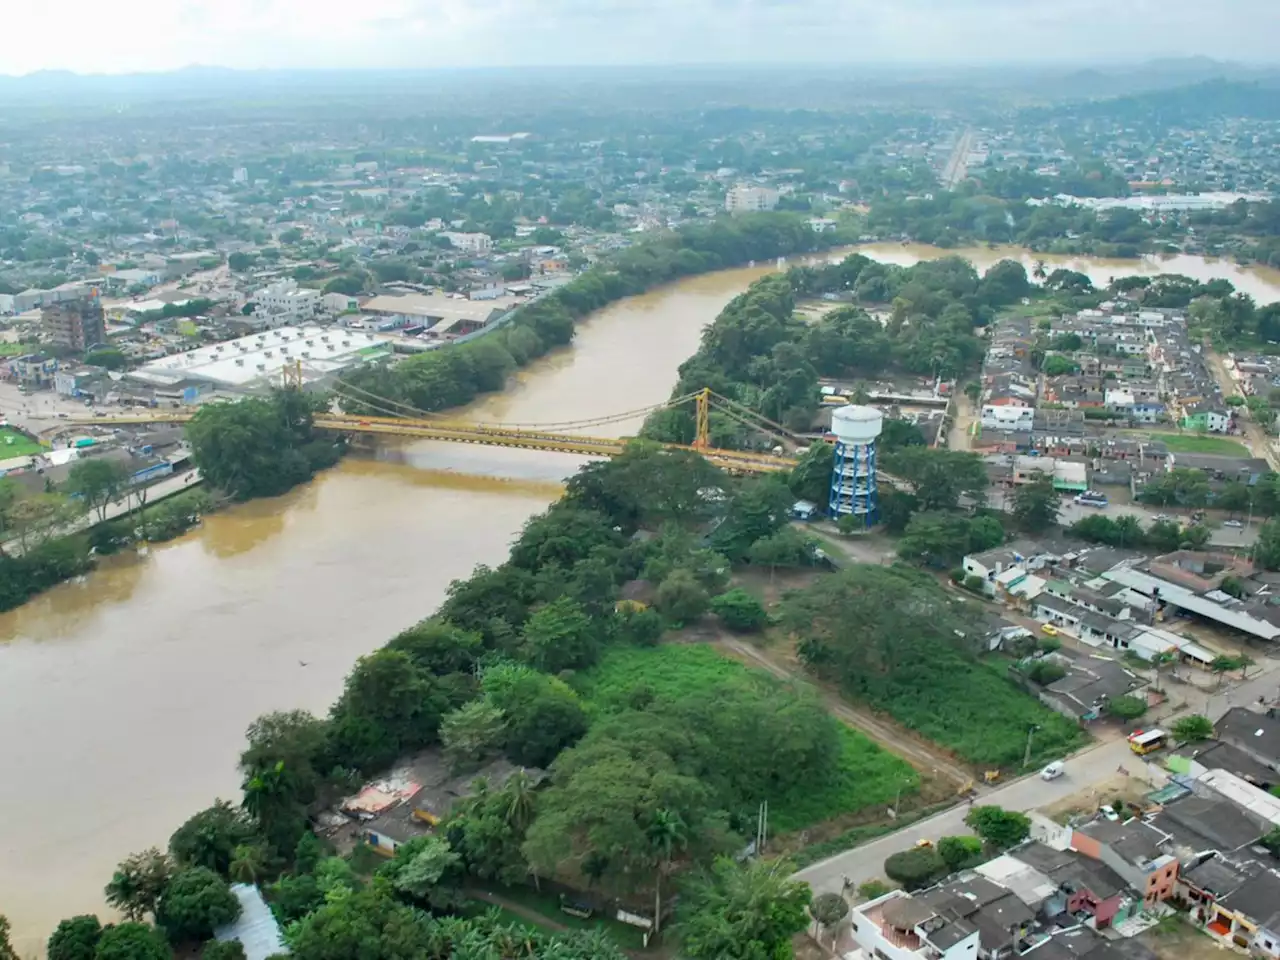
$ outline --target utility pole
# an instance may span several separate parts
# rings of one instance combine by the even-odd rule
[[[1026,745],[1024,754],[1023,767],[1027,767],[1030,763],[1033,738],[1034,733],[1041,728],[1036,724],[1030,724],[1028,730]]]

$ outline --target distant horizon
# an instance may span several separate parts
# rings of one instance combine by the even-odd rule
[[[0,20],[12,42],[0,69],[10,76],[26,76],[48,70],[68,70],[84,76],[163,74],[199,64],[235,70],[481,68],[488,67],[736,65],[747,64],[803,66],[817,60],[836,63],[917,66],[1114,64],[1201,56],[1245,63],[1276,64],[1280,6],[1273,0],[1232,0],[1230,15],[1206,15],[1199,0],[921,0],[665,0],[383,0],[336,0],[115,0],[108,12],[83,0],[44,0],[35,4],[10,4]]]
[[[944,60],[826,61],[717,61],[566,63],[465,64],[429,66],[403,66],[373,65],[235,66],[197,62],[150,70],[80,70],[64,67],[43,67],[19,73],[6,72],[0,65],[0,80],[21,80],[48,77],[69,77],[79,79],[157,78],[204,73],[240,75],[271,74],[363,74],[420,75],[464,73],[503,73],[563,71],[638,72],[680,70],[715,72],[752,72],[793,71],[798,73],[840,71],[852,74],[886,71],[896,74],[945,73],[997,74],[1007,71],[1053,74],[1093,71],[1128,74],[1163,66],[1211,65],[1218,68],[1261,72],[1280,71],[1280,53],[1273,61],[1217,58],[1205,55],[1155,56],[1136,61],[1131,58],[1048,60],[1042,57],[1019,60],[991,61]]]

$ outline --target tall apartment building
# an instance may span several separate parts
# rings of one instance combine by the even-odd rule
[[[82,351],[105,342],[105,320],[103,307],[95,289],[88,297],[57,302],[45,307],[42,312],[42,331],[46,341]]]
[[[321,311],[322,295],[319,290],[300,287],[292,278],[277,281],[255,292],[252,298],[256,306],[255,317],[267,327],[275,328],[282,326],[302,324],[315,317]]]
[[[729,190],[726,195],[725,208],[730,213],[758,212],[773,210],[777,205],[779,198],[779,192],[773,188],[760,186],[737,185]]]
[[[488,255],[492,250],[492,239],[488,234],[480,233],[441,232],[441,236],[449,240],[453,247],[467,253],[483,256]]]

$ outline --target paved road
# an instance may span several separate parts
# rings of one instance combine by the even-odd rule
[[[967,175],[967,159],[974,137],[973,130],[966,129],[959,139],[944,169],[940,179],[943,185],[949,189],[953,189]]]
[[[1118,739],[1096,745],[1066,760],[1066,775],[1052,782],[1033,775],[987,792],[977,802],[1022,811],[1036,809],[1110,779],[1122,767],[1129,773],[1141,773],[1144,762],[1129,750],[1126,741]],[[816,893],[841,891],[845,876],[855,885],[883,877],[883,862],[889,855],[911,849],[921,838],[937,842],[942,836],[971,833],[963,822],[968,809],[966,805],[960,805],[883,838],[809,866],[797,873],[796,877],[809,883]],[[1188,704],[1183,713],[1204,712],[1216,719],[1232,707],[1253,702],[1260,696],[1274,697],[1277,693],[1277,665],[1267,662],[1260,673],[1245,681],[1210,690],[1182,687],[1175,688],[1174,695]]]
[[[1280,470],[1280,459],[1266,430],[1254,420],[1246,408],[1240,408],[1240,421],[1244,429],[1244,437],[1254,456],[1265,459],[1273,470]],[[1228,371],[1223,357],[1211,349],[1205,349],[1206,365],[1221,389],[1223,398],[1241,394],[1237,384]]]
[[[167,497],[191,488],[201,482],[199,469],[192,469],[150,485],[146,489],[146,505],[151,505]],[[104,520],[111,520],[121,516],[140,506],[137,491],[131,490],[121,499],[109,505],[105,512]],[[66,536],[89,528],[101,522],[96,510],[83,515],[54,536]],[[22,552],[22,544],[16,539],[2,545],[3,551],[11,556],[19,556]]]

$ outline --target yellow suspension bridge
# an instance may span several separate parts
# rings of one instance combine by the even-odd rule
[[[338,402],[388,415],[365,415],[341,412],[320,413],[314,418],[314,427],[348,435],[391,436],[556,452],[591,457],[613,457],[622,454],[634,437],[601,437],[575,432],[614,423],[633,421],[660,410],[673,409],[692,402],[695,409],[696,434],[692,444],[660,443],[665,449],[695,451],[714,464],[735,473],[759,473],[792,469],[798,463],[794,457],[780,454],[779,450],[791,451],[810,442],[736,402],[705,389],[651,407],[583,420],[539,424],[462,422],[447,420],[340,382],[333,389]],[[770,439],[770,452],[719,449],[710,444],[710,415],[714,410]],[[154,410],[108,416],[74,417],[68,423],[115,426],[154,423],[184,423],[194,418],[191,412]],[[286,369],[286,387],[301,385],[301,371]]]

